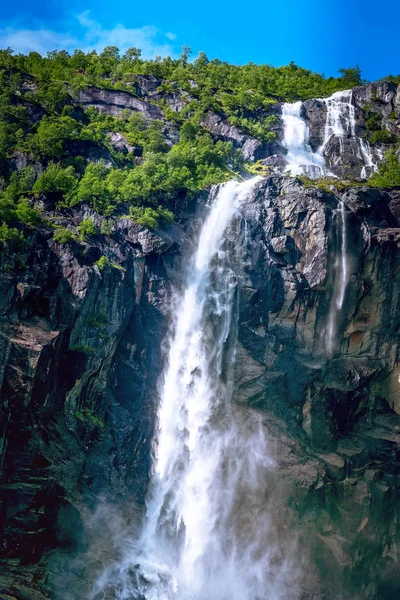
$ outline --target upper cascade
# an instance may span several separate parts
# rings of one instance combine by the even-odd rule
[[[319,110],[325,114],[325,122],[318,139],[319,143],[317,148],[313,149],[310,142],[309,122],[311,117],[306,108],[306,103],[299,102],[293,103],[285,103],[282,108],[282,118],[284,126],[283,145],[287,150],[285,171],[290,171],[293,175],[305,174],[312,178],[317,178],[324,175],[337,176],[345,156],[350,157],[347,161],[355,165],[359,177],[366,178],[376,170],[377,165],[368,142],[357,130],[356,116],[352,90],[339,91],[327,98],[318,99],[313,102],[319,103]]]

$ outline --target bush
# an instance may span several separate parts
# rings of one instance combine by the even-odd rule
[[[101,272],[102,271],[109,265],[110,265],[110,261],[107,256],[102,256],[93,264],[97,265]]]
[[[371,176],[368,181],[369,185],[376,187],[391,187],[400,186],[400,164],[399,160],[393,148],[386,153],[385,158],[379,165],[378,171]]]
[[[88,426],[90,430],[99,429],[102,436],[104,433],[105,426],[101,419],[94,414],[90,409],[86,408],[81,410],[76,410],[74,414],[76,418],[84,423]]]
[[[89,346],[85,345],[73,345],[68,348],[70,351],[77,352],[81,352],[88,355],[94,354],[95,350],[95,349]]]
[[[72,201],[78,182],[75,172],[72,166],[64,168],[58,163],[50,162],[47,168],[40,176],[33,186],[33,192],[38,193],[55,193],[64,194],[65,204],[69,205],[73,203]]]
[[[369,138],[370,144],[374,145],[378,143],[382,143],[386,144],[393,143],[396,141],[396,137],[390,132],[386,129],[382,129],[377,131],[372,132]]]
[[[22,199],[18,201],[17,206],[15,211],[16,217],[20,222],[26,225],[34,226],[40,224],[40,216],[38,210],[31,208],[28,199]]]
[[[78,231],[79,229],[81,239],[97,235],[99,232],[98,228],[96,227],[91,218],[87,218],[83,220],[82,220],[80,224],[78,226]]]
[[[56,242],[60,244],[67,244],[75,241],[78,239],[77,235],[72,232],[71,230],[64,227],[59,226],[55,231],[53,237]]]
[[[4,246],[8,246],[17,247],[22,245],[24,241],[24,237],[22,232],[17,229],[13,227],[9,227],[7,223],[3,222],[0,226],[0,244]]]
[[[86,321],[88,326],[93,328],[97,328],[106,326],[108,324],[108,320],[106,316],[102,313],[97,313],[95,314],[90,316]]]
[[[169,223],[173,221],[173,216],[172,212],[168,210],[161,207],[154,209],[150,207],[131,207],[130,212],[130,218],[139,224],[145,227],[152,229],[157,228],[161,222],[165,223]]]

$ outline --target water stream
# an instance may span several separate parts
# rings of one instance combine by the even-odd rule
[[[348,280],[347,236],[346,213],[346,208],[344,203],[340,202],[337,214],[340,220],[340,226],[338,229],[340,236],[340,251],[336,253],[335,265],[335,275],[334,286],[328,314],[326,330],[326,351],[329,357],[333,352],[337,338],[340,314],[343,306]]]
[[[355,107],[353,103],[352,90],[338,91],[328,98],[318,99],[326,108],[326,118],[322,142],[317,151],[313,152],[308,142],[309,136],[308,126],[302,114],[303,106],[302,102],[290,103],[285,103],[282,108],[282,119],[284,126],[283,144],[287,150],[286,159],[288,163],[286,169],[293,175],[305,174],[312,178],[316,178],[326,175],[332,176],[326,164],[325,153],[328,145],[334,140],[338,140],[340,153],[336,157],[336,167],[341,159],[340,154],[347,152],[354,155],[364,163],[360,175],[364,179],[378,167],[374,161],[369,143],[366,139],[356,134],[356,122]]]
[[[285,103],[282,108],[282,118],[284,125],[284,134],[283,143],[287,150],[286,160],[288,161],[287,170],[293,175],[306,174],[313,178],[319,177],[325,173],[325,160],[321,151],[314,153],[308,143],[309,133],[306,122],[301,114],[302,108],[302,101],[294,103]]]

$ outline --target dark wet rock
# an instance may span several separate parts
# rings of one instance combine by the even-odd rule
[[[273,172],[280,173],[283,171],[287,164],[284,154],[286,150],[282,149],[282,154],[274,154],[265,158],[260,161],[262,165],[266,166],[271,168]]]

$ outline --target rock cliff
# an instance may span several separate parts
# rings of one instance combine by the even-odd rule
[[[269,413],[272,438],[280,438],[283,470],[297,490],[296,512],[307,525],[305,539],[321,576],[323,598],[337,597],[329,591],[330,577],[340,580],[350,598],[395,597],[399,584],[396,548],[399,542],[397,523],[398,499],[397,469],[400,419],[400,392],[398,358],[400,192],[359,187],[340,192],[307,187],[298,179],[272,177],[264,179],[242,210],[247,268],[240,285],[239,345],[236,368],[236,402]],[[168,289],[180,276],[203,205],[202,199],[180,219],[182,224],[151,232],[125,218],[115,219],[108,236],[100,236],[82,244],[58,245],[45,229],[36,232],[31,252],[26,256],[27,273],[21,278],[3,273],[1,302],[2,402],[2,555],[6,567],[0,579],[0,592],[16,598],[51,597],[56,574],[66,568],[58,556],[86,552],[90,535],[90,515],[102,501],[121,506],[143,506],[150,455],[150,441],[155,417],[156,381],[161,365],[161,343],[168,321]],[[84,205],[68,213],[69,227],[89,214]],[[104,252],[104,246],[113,253],[113,262],[101,269],[93,264]],[[80,576],[87,581],[97,569],[94,561],[91,576],[83,567]],[[336,304],[339,286],[344,285],[342,306]],[[51,575],[46,580],[44,566],[48,562]],[[346,264],[346,278],[342,279],[343,258]]]

